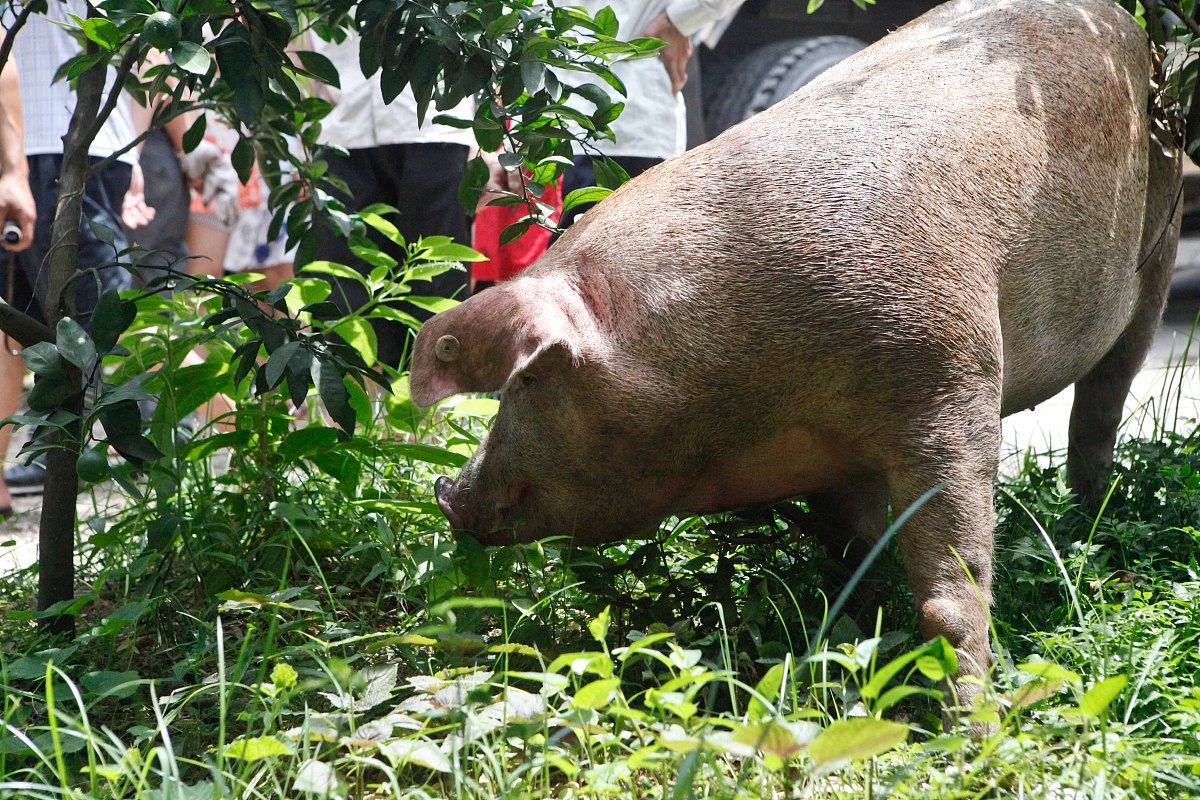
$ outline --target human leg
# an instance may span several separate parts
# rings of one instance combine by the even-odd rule
[[[187,249],[192,257],[187,263],[186,271],[190,274],[200,277],[221,278],[224,274],[223,264],[230,235],[229,230],[194,217],[188,223],[186,238]]]
[[[20,356],[12,354],[7,346],[0,347],[0,419],[5,419],[16,414],[21,395],[24,366]],[[0,517],[8,516],[12,506],[12,497],[7,483],[0,476]],[[0,427],[0,461],[7,460],[13,426],[7,424]]]

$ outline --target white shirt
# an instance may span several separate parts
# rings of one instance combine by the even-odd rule
[[[24,121],[26,155],[63,154],[62,136],[66,133],[75,105],[75,93],[65,79],[54,82],[54,76],[61,65],[81,52],[79,45],[58,23],[76,24],[67,15],[73,14],[86,19],[87,7],[84,0],[49,0],[47,13],[33,13],[16,36],[12,53],[18,68]],[[99,131],[89,151],[90,156],[101,158],[108,156],[135,139],[126,95],[122,94],[113,111]],[[119,160],[132,164],[137,162],[136,148],[120,156]],[[102,105],[114,80],[115,70],[110,68]],[[6,27],[12,23],[12,16],[5,14]]]
[[[602,141],[594,145],[600,152],[610,156],[630,156],[666,159],[686,150],[686,113],[682,96],[672,93],[669,75],[661,59],[653,57],[618,63],[613,66],[613,71],[625,85],[629,96],[623,97],[596,76],[586,72],[560,70],[556,72],[562,81],[574,85],[593,83],[605,90],[615,102],[625,102],[625,108],[611,126],[616,138],[615,142]],[[745,0],[572,0],[571,4],[582,6],[593,16],[606,5],[611,7],[620,23],[616,38],[627,41],[638,37],[654,18],[665,11],[668,18],[684,35],[690,36],[734,13]],[[572,98],[571,104],[590,114],[595,109],[591,103],[580,98]]]
[[[312,49],[328,57],[339,73],[341,88],[321,87],[335,107],[322,121],[321,143],[349,149],[360,149],[393,144],[426,143],[450,143],[474,145],[473,131],[432,124],[432,118],[443,113],[470,120],[476,108],[471,100],[466,100],[454,108],[439,112],[430,104],[424,125],[418,125],[416,101],[410,87],[406,87],[390,104],[385,104],[381,93],[379,70],[370,78],[363,77],[359,59],[360,39],[351,33],[342,43],[332,43],[314,38]]]

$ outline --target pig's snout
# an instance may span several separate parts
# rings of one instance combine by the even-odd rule
[[[462,516],[453,509],[450,498],[455,483],[448,477],[442,476],[435,481],[434,491],[435,497],[439,507],[453,529],[467,529]]]

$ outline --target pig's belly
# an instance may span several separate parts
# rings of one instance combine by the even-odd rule
[[[685,494],[678,511],[694,513],[714,513],[752,505],[772,502],[841,486],[853,471],[845,456],[845,451],[807,427],[789,429],[736,453],[716,458]]]
[[[1043,402],[1083,377],[1110,351],[1129,323],[1137,298],[1136,287],[1126,279],[1124,284],[1109,286],[1107,291],[1099,291],[1096,286],[1070,285],[1065,293],[1062,287],[1038,286],[1024,302],[1018,297],[1002,298],[1001,319],[1003,342],[1002,415],[1015,413]],[[1097,282],[1114,279],[1102,273],[1092,276]],[[1004,299],[1015,301],[1005,308]]]

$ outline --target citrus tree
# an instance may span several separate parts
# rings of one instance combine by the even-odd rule
[[[325,56],[292,47],[303,33],[334,41],[352,31],[361,36],[361,65],[365,74],[380,73],[385,101],[411,87],[422,117],[453,107],[468,96],[479,99],[473,119],[447,121],[471,129],[483,150],[507,149],[506,164],[523,164],[532,176],[523,193],[504,200],[527,206],[526,225],[543,220],[546,211],[532,198],[565,170],[574,144],[612,135],[608,126],[621,109],[609,101],[587,116],[568,105],[571,94],[583,92],[553,78],[552,68],[584,70],[623,91],[608,65],[614,59],[652,54],[660,43],[652,40],[618,42],[616,17],[557,7],[544,0],[308,0],[99,0],[72,27],[82,49],[59,73],[74,86],[77,103],[64,138],[60,190],[48,260],[47,324],[0,302],[0,329],[25,345],[24,358],[36,377],[27,418],[48,463],[40,528],[39,609],[65,612],[44,615],[43,623],[52,630],[72,630],[70,603],[74,587],[73,545],[81,447],[97,422],[106,434],[103,442],[136,468],[161,455],[144,433],[138,402],[148,396],[137,375],[111,384],[97,365],[121,356],[118,339],[138,315],[133,299],[112,293],[102,296],[93,314],[90,335],[75,320],[73,281],[77,279],[77,242],[84,185],[107,161],[89,163],[88,149],[123,92],[157,108],[151,130],[180,115],[202,110],[220,116],[241,134],[231,160],[245,181],[256,159],[271,186],[274,233],[285,227],[299,266],[310,260],[317,244],[314,222],[325,217],[353,241],[368,247],[367,224],[380,218],[352,213],[331,193],[319,144],[321,119],[331,107],[308,91],[313,83],[338,84],[339,75]],[[259,393],[284,385],[295,400],[302,401],[314,383],[332,419],[345,430],[353,430],[355,414],[347,401],[347,381],[378,380],[366,357],[329,333],[336,325],[323,298],[288,309],[288,288],[255,297],[233,282],[203,281],[199,288],[222,295],[224,308],[208,324],[245,326],[252,334],[234,355],[241,375],[252,373]],[[8,25],[0,49],[0,68],[32,15],[46,12],[47,0],[20,3],[5,1]],[[483,159],[470,163],[460,199],[472,207],[489,174]],[[184,138],[185,148],[194,148],[204,136],[205,116],[199,116]],[[100,449],[85,457],[83,473],[92,477],[104,471]],[[463,254],[444,249],[426,256],[440,263]],[[173,274],[161,286],[184,278]],[[606,171],[620,180],[619,167]]]

